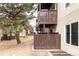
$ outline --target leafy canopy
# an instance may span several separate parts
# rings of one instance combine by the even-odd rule
[[[0,27],[3,31],[3,34],[8,34],[15,33],[13,34],[20,33],[23,29],[27,29],[29,25],[29,21],[27,20],[32,19],[34,18],[33,13],[35,12],[36,8],[35,9],[34,4],[30,3],[22,4],[24,3],[18,3],[20,4],[16,3],[3,3],[5,4],[0,4]]]

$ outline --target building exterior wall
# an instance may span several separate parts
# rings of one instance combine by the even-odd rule
[[[73,55],[79,55],[79,46],[77,46],[71,45],[66,43],[66,38],[65,40],[66,36],[65,32],[66,34],[65,26],[66,28],[66,25],[76,22],[79,22],[79,6],[78,8],[79,4],[75,3],[77,4],[73,3],[75,4],[71,4],[66,8],[65,9],[65,4],[63,3],[59,3],[58,6],[58,18],[57,27],[56,31],[60,33],[61,35],[61,49]],[[79,40],[79,39],[78,38],[78,40]]]

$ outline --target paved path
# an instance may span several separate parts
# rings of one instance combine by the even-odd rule
[[[48,51],[36,50],[35,50],[31,47],[33,47],[33,37],[31,36],[29,36],[25,38],[21,38],[22,43],[18,45],[17,46],[16,40],[12,40],[4,41],[0,42],[0,56],[48,56],[48,54],[49,56]]]

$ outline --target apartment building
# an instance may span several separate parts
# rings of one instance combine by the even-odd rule
[[[76,56],[78,55],[79,57],[79,4],[77,3],[59,3],[58,6],[58,18],[56,32],[59,32],[61,35],[61,49],[73,55],[77,55]]]
[[[47,48],[52,49],[60,49],[69,53],[72,55],[76,55],[76,56],[78,55],[79,57],[79,6],[78,8],[79,4],[77,3],[57,3],[59,4],[51,3],[42,3],[38,5],[38,14],[37,25],[36,30],[37,28],[37,35],[34,35],[34,48],[36,49],[40,49],[38,48],[43,49],[41,48],[45,49],[49,49]],[[50,34],[51,32],[52,34],[52,35]]]

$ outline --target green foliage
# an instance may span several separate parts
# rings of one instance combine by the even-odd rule
[[[32,19],[34,18],[33,13],[34,11],[32,10],[35,10],[34,4],[29,3],[31,4],[27,3],[29,4],[26,3],[26,4],[19,3],[21,4],[13,3],[7,3],[5,4],[0,4],[0,27],[3,31],[3,34],[8,34],[15,33],[13,34],[20,33],[23,29],[27,29],[29,25],[29,21],[27,20]]]

